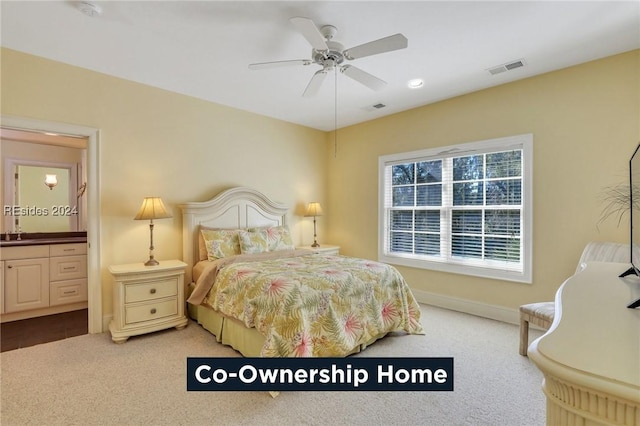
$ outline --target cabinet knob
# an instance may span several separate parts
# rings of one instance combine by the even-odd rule
[[[8,269],[12,269],[13,267],[13,265],[8,265]]]
[[[150,289],[150,293],[153,294],[157,293],[156,292],[156,290],[157,289],[154,288]]]
[[[150,312],[151,314],[155,314],[156,312],[156,308],[152,308]]]

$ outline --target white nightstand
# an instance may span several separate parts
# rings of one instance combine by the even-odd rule
[[[155,266],[146,266],[142,263],[109,266],[109,270],[114,279],[113,296],[113,318],[108,326],[115,343],[123,343],[131,336],[147,333],[173,327],[180,329],[184,328],[188,322],[185,312],[184,291],[184,275],[187,264],[178,260],[166,260]]]
[[[340,247],[341,246],[332,245],[328,245],[322,244],[318,247],[306,246],[296,247],[299,249],[305,249],[314,251],[316,253],[322,254],[339,255]]]

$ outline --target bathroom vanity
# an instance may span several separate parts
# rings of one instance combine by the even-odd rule
[[[23,235],[19,241],[14,234],[9,242],[3,239],[0,243],[0,262],[2,270],[0,277],[0,322],[5,322],[53,314],[87,308],[87,242],[85,233],[65,233],[65,235]]]

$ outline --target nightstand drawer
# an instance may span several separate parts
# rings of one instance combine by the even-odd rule
[[[148,321],[165,317],[178,315],[178,308],[177,297],[169,300],[148,304],[132,306],[125,306],[125,323],[130,324],[138,322]]]
[[[157,299],[177,295],[178,291],[178,277],[172,277],[170,278],[154,281],[138,284],[127,284],[125,287],[125,303],[129,303]]]

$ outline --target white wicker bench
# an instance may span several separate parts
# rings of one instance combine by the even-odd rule
[[[519,351],[520,355],[527,356],[529,327],[529,324],[533,324],[545,330],[549,330],[554,318],[555,307],[554,302],[538,302],[523,305],[519,307],[520,315],[520,334]],[[619,262],[621,263],[630,262],[630,246],[627,244],[604,242],[590,242],[586,246],[582,254],[576,270],[576,274],[581,271],[586,263],[591,261],[608,262]]]

